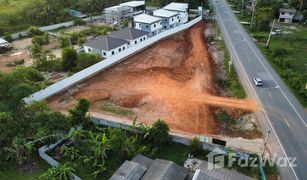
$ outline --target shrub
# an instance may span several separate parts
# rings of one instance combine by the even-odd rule
[[[44,43],[43,37],[41,36],[34,36],[31,41],[32,41],[32,45],[33,44],[43,45]]]
[[[194,137],[191,141],[189,148],[190,149],[190,153],[195,156],[197,156],[201,155],[202,151],[202,144],[197,137]]]
[[[73,21],[74,25],[84,25],[87,23],[81,18],[75,18]]]
[[[8,33],[6,31],[4,34],[4,39],[9,42],[12,42],[13,40],[12,36]]]
[[[144,140],[149,146],[156,147],[159,149],[161,149],[166,146],[169,142],[170,141],[169,130],[170,132],[168,125],[163,121],[159,119],[158,120],[154,122],[150,128],[149,128],[144,137]]]
[[[39,29],[39,28],[35,26],[32,26],[28,28],[27,33],[28,31],[28,36],[32,37],[37,35],[41,35],[44,33],[40,30]]]
[[[62,50],[62,66],[65,71],[69,71],[73,69],[73,68],[77,66],[76,65],[78,57],[77,58],[77,53],[73,48],[67,47],[63,49]]]
[[[76,66],[74,69],[74,71],[79,71],[84,69],[94,64],[98,63],[101,59],[100,55],[98,54],[91,53],[87,53],[81,52],[83,53],[79,53],[78,56]]]

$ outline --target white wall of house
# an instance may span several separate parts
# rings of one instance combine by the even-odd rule
[[[173,16],[169,18],[163,18],[163,29],[170,29],[178,26],[179,24],[179,15],[175,15],[177,16]]]
[[[130,40],[128,43],[128,48],[140,43],[141,42],[147,39],[148,37],[149,36],[145,35],[144,36],[137,38],[133,40]]]
[[[280,22],[291,23],[292,23],[293,18],[295,14],[294,13],[284,12],[280,12],[279,19]]]
[[[150,24],[139,22],[135,22],[135,29],[137,29],[145,31],[149,33],[148,36],[153,36],[161,32],[162,31],[162,27],[163,25],[162,20],[160,21],[155,22],[151,24]]]
[[[106,58],[108,58],[116,54],[117,54],[122,51],[126,50],[128,48],[128,44],[125,44],[121,46],[108,51],[106,51],[98,49],[92,48],[93,47],[84,46],[84,51],[87,53],[97,53],[101,55],[101,57]]]
[[[178,12],[179,14],[179,22],[180,24],[184,24],[184,23],[188,22],[188,12]]]

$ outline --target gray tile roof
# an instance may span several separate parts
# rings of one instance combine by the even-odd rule
[[[83,44],[83,46],[86,46],[91,47],[97,49],[108,51],[121,46],[127,43],[128,41],[121,39],[109,36],[102,36],[91,40]]]
[[[115,173],[114,173],[110,179],[111,180],[138,180],[142,177],[146,170],[143,166],[135,162],[127,161],[125,161]]]
[[[149,33],[141,30],[130,28],[127,27],[117,31],[115,31],[109,34],[109,36],[110,36],[126,40],[133,40],[137,38],[141,37],[148,34]]]
[[[232,179],[239,180],[251,180],[253,179],[245,175],[239,173],[233,170],[229,170],[224,168],[220,168],[209,170],[208,167],[208,163],[207,161],[203,161],[199,166],[198,168],[200,171],[196,178],[195,176],[194,179],[197,180],[203,180],[205,177],[205,179],[214,180],[234,180]]]
[[[139,154],[135,156],[131,161],[138,163],[143,166],[147,169],[149,168],[154,161],[154,160],[151,159],[147,157],[140,154]]]
[[[149,168],[145,174],[142,178],[142,180],[183,180],[187,177],[188,173],[188,170],[184,168],[179,166],[171,161],[159,159],[156,159]]]

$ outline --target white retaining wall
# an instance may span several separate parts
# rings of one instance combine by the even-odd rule
[[[53,84],[44,89],[37,92],[23,99],[26,103],[30,103],[34,101],[39,101],[50,97],[67,89],[72,86],[77,84],[86,79],[91,77],[115,64],[120,62],[130,56],[142,50],[143,49],[148,47],[159,41],[189,28],[202,20],[201,16],[185,24],[181,25],[177,27],[163,32],[142,42],[119,53],[111,57],[93,65],[67,78]]]

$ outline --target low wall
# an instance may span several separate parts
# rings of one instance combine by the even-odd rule
[[[187,23],[172,29],[164,31],[161,33],[144,41],[117,54],[111,57],[93,65],[67,78],[53,84],[48,87],[33,94],[28,97],[24,98],[25,103],[30,103],[34,101],[39,101],[50,97],[67,89],[72,86],[77,84],[86,79],[91,77],[115,64],[120,62],[130,56],[158,42],[163,39],[164,39],[189,28],[202,20],[201,16]]]
[[[57,29],[61,27],[67,27],[75,25],[73,21],[68,21],[66,22],[61,23],[45,26],[40,27],[38,28],[42,31],[49,31]],[[11,36],[13,39],[17,39],[21,36],[27,36],[27,31],[22,31],[20,32],[19,32],[11,34]],[[95,16],[86,18],[83,18],[83,21],[88,22],[94,20],[104,19],[102,15],[99,16]]]

